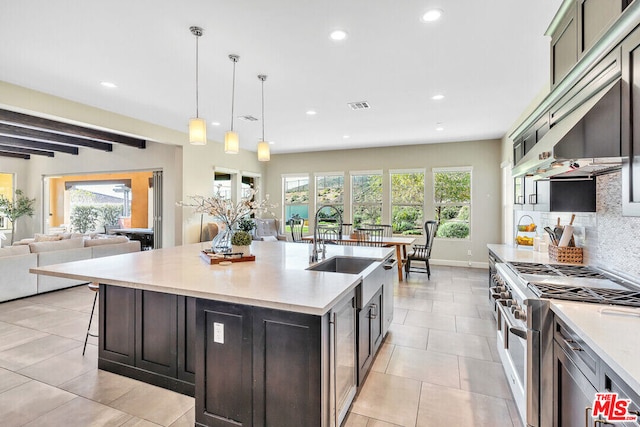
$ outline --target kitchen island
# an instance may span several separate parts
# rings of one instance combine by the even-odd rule
[[[310,245],[278,242],[254,242],[251,249],[257,260],[226,265],[210,265],[199,256],[205,244],[197,244],[32,269],[34,273],[100,283],[99,368],[135,378],[187,394],[196,394],[196,424],[200,426],[275,425],[331,426],[339,424],[355,392],[355,381],[351,387],[349,375],[356,379],[356,354],[342,351],[356,346],[356,308],[368,307],[369,292],[363,292],[363,278],[374,277],[377,291],[371,301],[379,301],[376,313],[385,318],[382,293],[392,291],[393,283],[382,283],[384,277],[375,273],[394,252],[390,248],[327,246],[327,259],[336,256],[372,259],[372,264],[357,275],[308,270]],[[336,320],[341,316],[354,322],[347,328]],[[355,371],[347,376],[339,374],[345,369]],[[383,331],[372,327],[378,333],[377,346]]]

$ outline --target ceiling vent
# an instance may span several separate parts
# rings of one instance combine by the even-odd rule
[[[258,118],[255,117],[250,115],[247,115],[243,116],[239,116],[238,119],[251,122],[258,121]]]
[[[369,109],[371,108],[369,103],[366,101],[362,101],[358,102],[354,102],[348,103],[348,106],[353,110],[358,110]]]

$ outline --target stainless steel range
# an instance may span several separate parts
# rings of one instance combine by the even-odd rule
[[[552,427],[553,365],[552,346],[553,342],[552,317],[549,311],[549,298],[594,303],[622,305],[640,307],[640,287],[628,280],[605,271],[585,266],[513,262],[496,264],[496,272],[492,279],[496,286],[490,288],[491,295],[495,302],[497,325],[498,351],[517,406],[524,425],[536,427]]]

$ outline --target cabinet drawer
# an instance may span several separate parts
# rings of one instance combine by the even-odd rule
[[[598,388],[599,384],[598,380],[600,369],[600,358],[585,344],[583,340],[562,321],[556,318],[554,324],[554,338],[560,347],[565,351],[567,355],[578,367],[593,386]]]
[[[638,421],[629,421],[622,423],[615,423],[618,425],[628,427],[633,427],[640,426],[640,396],[632,390],[629,387],[625,382],[621,380],[619,376],[615,373],[607,366],[603,366],[604,376],[604,391],[610,392],[614,392],[618,394],[618,399],[630,399],[631,402],[627,408],[628,413],[639,417]]]

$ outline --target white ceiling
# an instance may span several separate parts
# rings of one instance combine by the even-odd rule
[[[460,141],[501,137],[548,82],[549,74],[549,39],[543,35],[562,0],[454,0],[260,0],[113,0],[101,3],[95,0],[0,0],[0,80],[8,82],[185,132],[188,118],[195,115],[195,38],[188,29],[194,24],[205,28],[200,41],[200,116],[207,119],[209,140],[221,141],[230,124],[232,62],[227,58],[230,53],[241,55],[236,70],[236,116],[251,115],[260,118],[260,82],[256,75],[265,73],[265,139],[273,142],[272,153]],[[261,134],[261,123],[236,120],[234,126],[240,137],[242,148],[254,151]],[[421,14],[435,6],[445,12],[440,22],[422,23]],[[338,43],[328,39],[329,31],[339,28],[348,31],[348,38]],[[352,111],[346,103],[366,100],[372,105],[369,110]],[[116,82],[117,89],[102,88],[100,81]],[[430,97],[440,92],[446,98],[436,102]],[[314,117],[305,114],[310,108],[318,112]],[[444,129],[436,132],[438,121]]]

